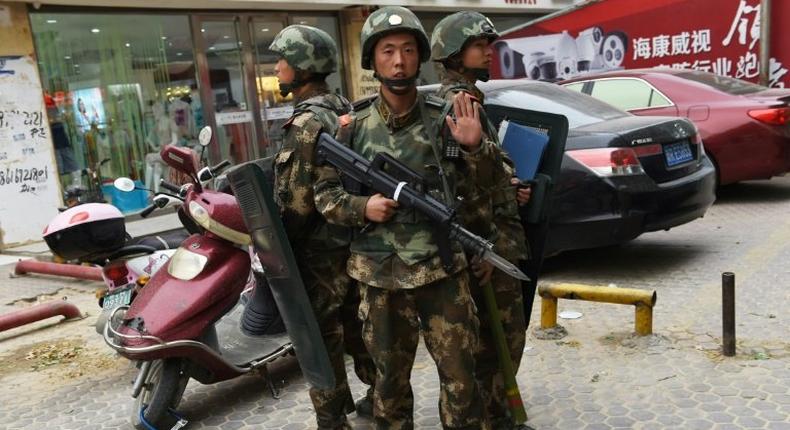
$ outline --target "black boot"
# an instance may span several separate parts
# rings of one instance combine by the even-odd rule
[[[372,419],[373,417],[373,404],[372,395],[369,393],[355,403],[355,408],[357,416],[365,418]]]

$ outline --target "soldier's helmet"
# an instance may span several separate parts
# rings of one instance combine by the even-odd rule
[[[297,70],[321,74],[329,74],[335,72],[338,66],[338,51],[335,41],[324,31],[317,28],[304,25],[291,25],[282,30],[275,38],[269,48],[286,60],[291,67]]]
[[[461,11],[450,15],[442,19],[436,26],[433,31],[431,41],[431,60],[436,61],[443,61],[452,56],[460,53],[467,41],[474,38],[485,37],[491,42],[499,37],[493,24],[489,19],[480,13],[472,11]]]
[[[421,23],[414,13],[402,6],[387,6],[379,9],[370,14],[363,26],[361,32],[362,62],[362,69],[372,70],[373,49],[377,41],[388,34],[405,31],[411,32],[417,40],[421,64],[429,59],[430,49],[428,38]]]

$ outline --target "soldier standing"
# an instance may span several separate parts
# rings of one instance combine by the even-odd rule
[[[432,226],[426,217],[413,209],[397,208],[397,202],[377,194],[370,196],[354,195],[343,190],[335,170],[325,166],[315,192],[317,205],[330,222],[364,228],[352,241],[348,273],[360,282],[362,297],[360,311],[363,321],[363,338],[376,364],[377,376],[374,397],[374,416],[378,429],[413,429],[413,398],[410,376],[421,331],[428,351],[437,365],[440,381],[440,417],[444,429],[479,429],[482,424],[482,406],[474,375],[474,349],[477,343],[478,325],[470,292],[466,257],[459,246],[452,248],[452,266],[446,271],[439,255]],[[437,98],[418,94],[416,84],[420,66],[430,55],[429,41],[418,18],[407,8],[392,6],[378,9],[369,16],[361,30],[362,68],[372,70],[381,84],[378,95],[356,103],[348,145],[367,160],[382,152],[392,155],[425,178],[425,187],[431,195],[451,205],[455,199],[460,166],[470,170],[491,156],[489,140],[483,138],[478,112],[468,96],[457,97],[452,106]],[[448,138],[439,139],[439,127],[445,124]],[[444,115],[451,108],[455,116]]]
[[[480,284],[490,281],[502,318],[502,323],[514,368],[518,368],[525,344],[526,324],[521,281],[506,275],[500,271],[491,271],[490,265],[473,264],[474,275],[472,291],[480,321],[480,343],[476,360],[475,374],[479,384],[487,417],[493,429],[512,429],[514,425],[509,415],[502,374],[497,365],[497,355]],[[471,199],[466,200],[459,210],[460,219],[467,228],[494,243],[495,252],[517,265],[529,257],[525,234],[518,211],[518,203],[524,204],[529,200],[530,192],[529,188],[518,190],[512,184],[513,174],[512,163],[500,149],[496,130],[485,116],[481,116],[483,130],[486,136],[496,143],[495,149],[500,161],[489,171],[490,175],[479,178],[476,184],[469,184]],[[433,29],[431,44],[431,59],[443,66],[443,80],[437,95],[448,100],[454,99],[458,94],[468,93],[482,106],[484,95],[475,85],[476,81],[487,81],[491,56],[490,43],[499,36],[490,20],[478,12],[461,11],[444,18]]]
[[[361,322],[358,317],[359,297],[358,290],[346,272],[351,233],[349,228],[327,223],[314,205],[314,185],[317,175],[313,165],[316,140],[322,131],[335,135],[338,128],[338,115],[348,114],[351,104],[341,96],[330,93],[324,78],[337,70],[337,48],[330,36],[320,29],[302,25],[292,25],[280,31],[269,48],[280,56],[276,69],[282,95],[293,94],[295,105],[293,114],[285,124],[284,144],[275,157],[275,195],[289,240],[293,244],[301,275],[310,299],[332,363],[337,384],[333,390],[310,389],[310,396],[316,412],[318,428],[322,430],[350,429],[345,412],[355,409],[347,380],[344,358],[344,348],[354,357],[356,373],[363,382],[370,385],[369,394],[358,403],[357,415],[372,415],[372,391],[375,380],[375,368],[361,338]]]

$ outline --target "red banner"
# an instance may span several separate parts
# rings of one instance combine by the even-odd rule
[[[521,28],[506,32],[495,44],[498,60],[492,65],[492,76],[501,78],[564,79],[587,73],[611,70],[662,66],[702,70],[756,82],[759,74],[760,16],[760,0],[600,0],[581,5]],[[771,6],[771,52],[770,87],[790,87],[790,38],[782,36],[783,24],[790,22],[790,1],[772,1]]]

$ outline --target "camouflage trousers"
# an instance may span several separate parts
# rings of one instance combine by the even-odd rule
[[[489,315],[481,287],[473,280],[472,295],[477,306],[480,323],[480,341],[476,356],[475,376],[478,382],[489,427],[494,430],[512,429],[513,425],[509,412],[502,373],[499,365],[496,347],[492,333]],[[500,271],[495,269],[492,275],[491,283],[502,321],[505,338],[515,370],[519,367],[526,341],[526,324],[521,281],[513,278]]]
[[[354,403],[347,379],[344,352],[352,356],[356,374],[361,381],[370,386],[368,394],[372,394],[376,373],[373,361],[362,340],[362,323],[358,316],[360,299],[359,290],[356,283],[346,273],[348,252],[329,253],[311,257],[308,262],[301,258],[300,271],[328,352],[333,368],[336,381],[336,388],[328,390],[310,389],[310,397],[316,412],[317,425],[319,430],[331,430],[348,428],[346,422],[346,413],[354,410]]]
[[[477,345],[478,323],[470,293],[468,273],[464,270],[457,274],[439,281],[413,289],[387,290],[363,284],[360,312],[363,322],[363,338],[376,364],[377,376],[374,398],[374,413],[377,429],[396,430],[410,430],[414,428],[413,415],[414,398],[410,378],[421,331],[427,348],[437,367],[440,380],[440,397],[439,406],[442,425],[446,429],[481,429],[482,407],[476,381],[473,376],[474,362],[474,350]]]

